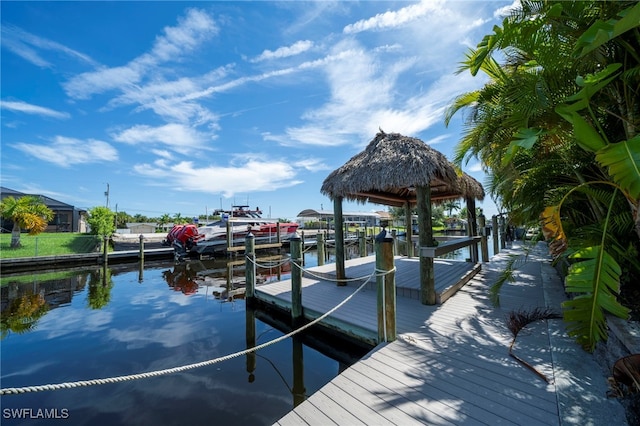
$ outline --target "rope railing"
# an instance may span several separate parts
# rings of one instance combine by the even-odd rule
[[[356,290],[337,305],[327,312],[310,322],[284,335],[272,340],[245,350],[224,356],[204,361],[166,369],[158,370],[150,372],[96,379],[62,383],[20,387],[5,388],[0,389],[0,395],[11,395],[27,393],[32,393],[44,391],[66,389],[122,382],[166,375],[186,371],[211,365],[248,354],[259,350],[289,338],[309,328],[323,320],[335,312],[350,300],[363,289],[366,284],[374,277],[386,275],[395,271],[395,267],[387,271],[380,271],[376,269],[368,277]]]

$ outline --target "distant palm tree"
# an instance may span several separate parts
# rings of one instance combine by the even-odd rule
[[[27,229],[30,235],[37,235],[45,230],[49,221],[54,217],[54,212],[47,207],[37,196],[24,196],[17,199],[11,196],[4,199],[0,205],[0,214],[2,217],[13,221],[11,243],[10,248],[16,248],[21,246],[20,237],[21,229]]]
[[[452,215],[453,210],[459,210],[460,208],[460,203],[456,201],[451,201],[444,204],[444,208],[449,211],[449,217],[453,216]]]
[[[171,222],[171,216],[168,214],[163,214],[157,221],[160,228],[164,228],[163,227]]]

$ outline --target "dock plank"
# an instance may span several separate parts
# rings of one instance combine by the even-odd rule
[[[557,351],[566,352],[559,344],[569,344],[570,340],[554,336],[558,327],[551,320],[532,323],[519,334],[513,349],[549,381],[542,378],[509,356],[509,348],[513,340],[505,319],[509,311],[549,306],[540,271],[541,263],[528,266],[513,283],[503,286],[500,306],[493,306],[488,295],[489,286],[499,273],[499,266],[488,264],[443,304],[431,306],[422,305],[410,292],[419,288],[417,258],[396,262],[396,285],[397,340],[380,344],[361,360],[348,368],[284,417],[302,418],[309,425],[328,424],[306,414],[309,405],[325,413],[334,423],[351,425],[354,417],[365,424],[496,425],[523,425],[598,424],[593,418],[606,418],[609,411],[618,422],[623,416],[621,407],[615,408],[592,377],[567,379],[568,372],[558,368]],[[354,291],[359,283],[351,281],[348,286],[339,287],[329,281],[308,277],[303,280],[303,306],[325,313]],[[375,284],[367,283],[364,289],[331,316],[334,320],[369,328],[375,334],[377,329]],[[464,266],[454,261],[439,262],[440,279],[454,281],[465,274]],[[366,274],[370,266],[364,258],[353,263],[354,270],[347,261],[348,276]],[[590,400],[579,407],[568,405],[566,401],[579,401],[586,390]],[[280,285],[277,297],[290,298],[290,288]],[[323,272],[330,275],[334,265],[324,265]],[[561,299],[555,298],[552,306],[559,306]],[[337,403],[340,407],[336,416],[332,415]]]

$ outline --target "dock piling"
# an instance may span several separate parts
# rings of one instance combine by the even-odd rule
[[[245,277],[246,281],[245,288],[245,298],[252,299],[255,295],[256,274],[255,261],[255,238],[253,234],[249,233],[245,239]]]
[[[377,296],[378,342],[390,342],[396,340],[396,294],[393,247],[393,239],[389,237],[384,229],[376,238],[376,250]]]
[[[325,264],[325,260],[326,256],[325,252],[326,250],[326,246],[325,231],[320,231],[316,234],[317,254],[318,262],[318,266],[321,266]]]
[[[294,322],[302,318],[303,313],[302,302],[302,270],[301,266],[302,246],[301,240],[299,237],[295,237],[290,240],[291,263],[292,261],[291,274],[291,283],[292,287],[291,294],[291,309],[292,319]]]

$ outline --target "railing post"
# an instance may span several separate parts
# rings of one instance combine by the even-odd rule
[[[378,342],[390,342],[396,340],[396,294],[393,247],[393,240],[384,228],[381,233],[376,237],[375,250],[376,255],[377,295]]]
[[[489,262],[488,249],[486,230],[486,218],[483,213],[478,216],[479,228],[479,232],[481,236],[481,254],[482,262]]]
[[[326,252],[326,248],[325,235],[324,231],[320,231],[316,234],[317,254],[318,259],[317,263],[319,267],[325,264]]]
[[[494,255],[497,255],[499,252],[499,243],[500,233],[498,227],[498,220],[496,215],[492,216],[492,230],[493,236],[492,234],[493,241]]]
[[[363,230],[359,230],[358,232],[359,246],[360,257],[366,257],[366,238],[365,234]]]
[[[392,229],[391,231],[391,235],[393,242],[393,253],[394,255],[400,253],[399,246],[399,242],[397,236],[397,231],[396,229]]]
[[[291,307],[292,318],[294,322],[298,320],[302,317],[302,282],[301,253],[301,239],[298,237],[294,237],[290,241],[292,269],[291,269],[292,295],[291,293],[292,301],[292,309]]]
[[[228,249],[232,247],[233,245],[233,236],[232,227],[230,222],[229,219],[228,219],[226,223],[226,229],[227,243],[227,247]]]
[[[255,297],[256,274],[255,261],[255,238],[253,234],[249,233],[245,239],[245,278],[246,282],[245,287],[245,299],[251,299]]]

